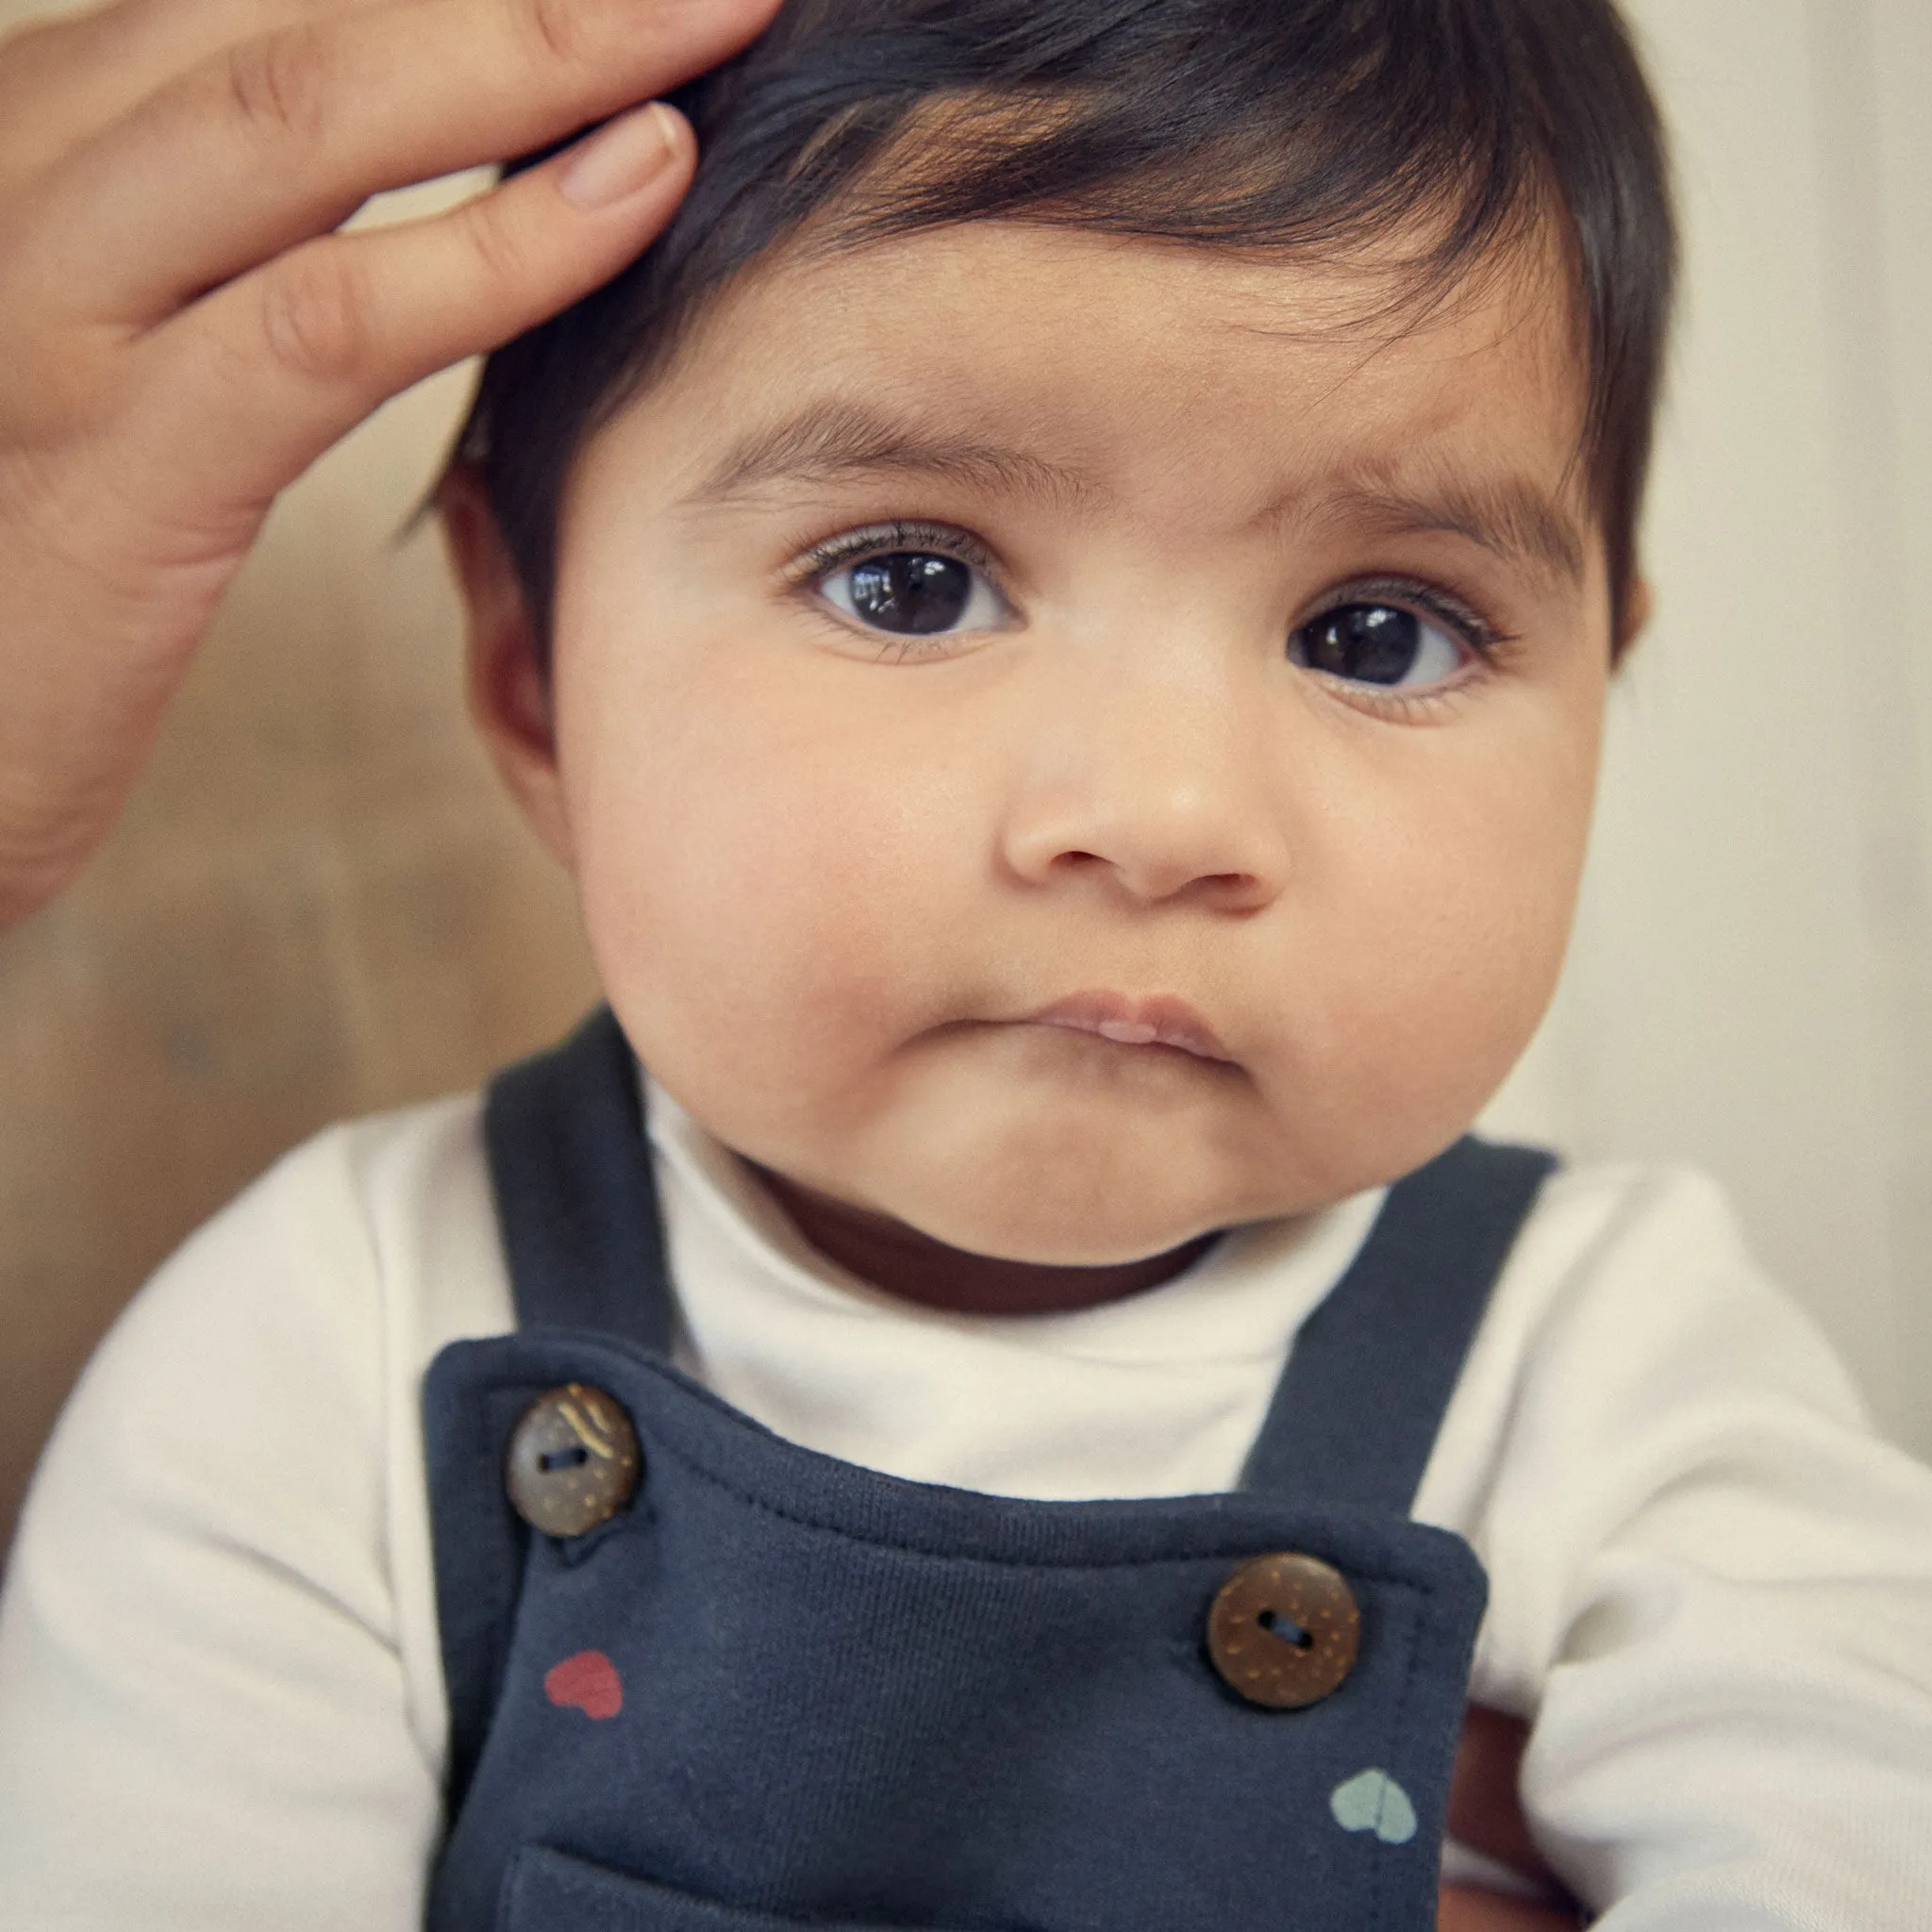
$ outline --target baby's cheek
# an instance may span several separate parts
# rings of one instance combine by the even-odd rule
[[[1439,930],[1407,964],[1412,988],[1403,1057],[1409,1066],[1417,1104],[1469,1118],[1486,1103],[1524,1051],[1544,1014],[1560,970],[1574,902],[1574,883],[1567,869],[1545,852],[1523,855],[1521,865],[1470,870],[1441,911]]]
[[[1358,830],[1309,886],[1310,899],[1289,929],[1296,1016],[1285,1032],[1293,1051],[1283,1103],[1367,1167],[1396,1173],[1466,1127],[1503,1079],[1537,1028],[1559,970],[1574,895],[1574,831],[1482,798],[1479,788],[1405,820],[1391,812],[1378,838]]]
[[[808,1093],[840,1085],[878,1043],[908,999],[906,941],[927,923],[909,873],[872,802],[823,773],[785,773],[753,757],[709,759],[681,774],[670,759],[615,779],[580,850],[585,916],[602,974],[642,1056],[668,1080],[675,1064],[690,1064],[692,1080],[793,1107]]]

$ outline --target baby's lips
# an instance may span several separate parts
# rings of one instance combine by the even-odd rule
[[[1186,1001],[1174,994],[1132,995],[1111,991],[1093,990],[1074,993],[1026,1016],[1026,1023],[1091,1033],[1124,1045],[1160,1045],[1182,1050],[1203,1059],[1228,1061],[1232,1058],[1206,1018]]]

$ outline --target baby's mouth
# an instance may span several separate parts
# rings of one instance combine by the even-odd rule
[[[1126,1047],[1170,1047],[1205,1060],[1231,1063],[1231,1058],[1205,1018],[1179,997],[1166,994],[1134,996],[1109,991],[1089,991],[1073,994],[1025,1017],[1024,1023],[1091,1034]]]

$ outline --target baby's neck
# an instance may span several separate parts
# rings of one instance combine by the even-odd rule
[[[1073,1311],[1122,1299],[1173,1279],[1198,1258],[1217,1237],[1210,1233],[1156,1256],[1107,1266],[1058,1266],[1004,1259],[954,1248],[900,1223],[812,1192],[768,1170],[746,1163],[758,1182],[775,1198],[805,1241],[836,1264],[883,1291],[922,1306],[958,1313],[1018,1316]]]

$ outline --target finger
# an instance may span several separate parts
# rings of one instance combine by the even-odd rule
[[[689,125],[670,108],[655,104],[624,115],[569,151],[448,213],[420,222],[312,242],[210,296],[152,338],[149,346],[172,358],[173,369],[150,381],[135,445],[154,453],[154,488],[164,501],[226,501],[241,514],[265,502],[386,397],[462,357],[495,347],[608,279],[659,232],[688,187],[696,154]]]
[[[184,297],[242,274],[281,250],[334,226],[370,194],[534,148],[714,65],[760,26],[774,0],[406,0],[363,11],[320,16],[231,48],[168,87],[66,160],[37,190],[33,221],[15,238],[15,267],[21,286],[55,289],[73,284],[72,265],[84,248],[89,264],[86,319],[138,325],[167,315]]]
[[[18,181],[42,171],[169,82],[220,50],[328,7],[342,8],[362,0],[121,0],[113,6],[27,22],[10,37],[0,36],[0,183]]]

